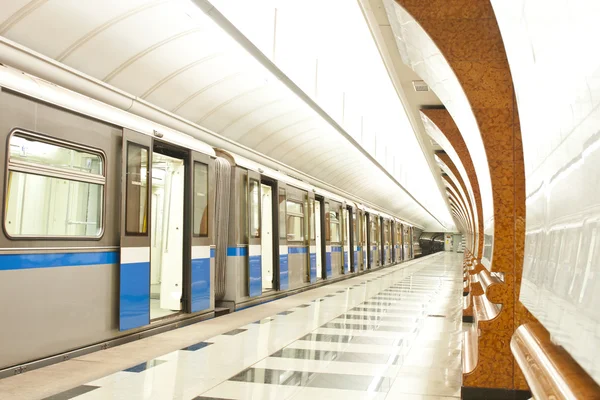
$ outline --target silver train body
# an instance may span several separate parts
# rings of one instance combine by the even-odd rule
[[[0,175],[2,218],[0,237],[0,309],[0,375],[7,375],[84,352],[106,347],[214,316],[216,308],[240,309],[413,258],[412,227],[400,219],[256,163],[225,150],[216,149],[192,137],[119,110],[0,65],[0,163],[6,168]]]

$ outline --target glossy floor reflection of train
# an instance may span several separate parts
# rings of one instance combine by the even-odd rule
[[[82,374],[72,374],[73,388],[47,398],[88,400],[105,399],[345,399],[443,399],[460,397],[461,376],[461,303],[462,297],[461,254],[446,252],[405,263],[198,324],[79,358],[95,365],[95,370],[87,365],[89,375],[102,376],[101,372],[122,364],[123,370],[77,384]],[[153,355],[143,362],[135,361]]]

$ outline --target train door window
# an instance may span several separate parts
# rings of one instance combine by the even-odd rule
[[[43,136],[16,131],[10,136],[8,154],[8,168],[4,226],[8,235],[13,238],[22,237],[65,237],[98,238],[102,236],[105,183],[105,158],[101,152],[51,139]],[[139,232],[143,227],[142,220],[146,205],[144,201],[136,206],[134,215],[136,223],[132,225]],[[139,176],[141,166],[140,151],[138,154],[138,186],[142,191],[145,184]]]
[[[338,211],[330,211],[330,239],[332,243],[339,243],[340,241],[340,216]]]
[[[249,190],[250,212],[250,238],[260,238],[261,235],[260,230],[260,209],[261,203],[259,198],[260,190],[260,184],[257,180],[251,179],[249,182]]]
[[[322,199],[315,200],[315,222],[316,228],[315,237],[316,259],[316,276],[317,280],[323,279],[323,274],[322,267],[323,269],[322,256],[322,245],[323,247],[322,238],[322,232],[321,228],[322,224],[321,217],[321,213]]]
[[[268,291],[273,289],[274,272],[273,263],[273,254],[274,250],[273,245],[273,210],[272,201],[273,191],[271,186],[263,184],[261,184],[261,229],[261,261],[262,289],[263,292]]]
[[[162,318],[181,311],[181,302],[183,291],[184,199],[185,171],[185,163],[183,159],[156,152],[152,152],[152,171],[151,194],[152,214],[150,280],[150,316],[151,320]],[[196,162],[194,169],[198,168],[194,184],[194,234],[208,234],[208,224],[206,220],[207,204],[206,197],[207,187],[207,166]],[[204,176],[201,172],[204,166],[206,168]],[[205,196],[198,196],[201,192]],[[203,218],[205,227],[203,232]]]
[[[194,185],[193,220],[194,224],[193,231],[194,236],[200,237],[204,237],[208,236],[208,165],[198,162],[194,162]]]
[[[356,247],[357,244],[357,227],[356,212],[353,212],[352,215],[352,230],[353,242]]]
[[[331,240],[331,231],[329,207],[329,203],[325,202],[324,206],[325,208],[325,238],[326,242],[330,242]]]
[[[313,198],[309,198],[309,205],[311,213],[311,217],[309,220],[309,237],[310,241],[315,240],[315,201]]]
[[[289,200],[288,199],[286,203],[287,211],[287,240],[293,242],[304,242],[304,205],[300,202]]]
[[[279,239],[287,239],[286,224],[286,189],[279,189]]]

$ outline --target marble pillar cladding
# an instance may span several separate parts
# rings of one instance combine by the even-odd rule
[[[512,79],[500,31],[489,0],[396,0],[420,25],[438,47],[455,73],[469,101],[480,130],[489,165],[493,196],[495,226],[492,271],[504,273],[504,282],[494,292],[494,300],[502,301],[502,310],[498,317],[490,321],[480,323],[482,334],[479,341],[478,364],[473,373],[464,375],[463,386],[515,389],[524,389],[524,382],[509,349],[510,338],[518,325],[529,318],[518,301],[523,259],[525,202],[523,157],[520,132]]]
[[[480,258],[483,253],[484,238],[483,215],[483,211],[479,184],[473,163],[469,152],[465,142],[456,124],[449,113],[446,109],[424,109],[420,111],[431,120],[448,140],[459,157],[468,176],[469,182],[464,182],[460,174],[455,174],[463,190],[468,194],[466,184],[470,184],[472,190],[475,203],[474,207],[477,213],[478,218],[477,225],[478,230],[477,245],[478,243],[477,253]],[[469,204],[473,207],[470,197],[468,198]]]

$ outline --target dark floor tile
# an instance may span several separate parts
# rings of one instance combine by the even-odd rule
[[[163,360],[154,359],[134,366],[130,368],[123,370],[127,372],[132,372],[139,373],[156,366],[166,362],[167,361]]]
[[[327,295],[324,297],[335,297],[335,295],[331,294]]]
[[[293,313],[293,311],[283,311],[277,314],[278,315],[284,316],[287,315]]]
[[[401,338],[388,338],[384,337],[362,336],[346,335],[324,334],[311,333],[302,337],[297,340],[310,341],[314,341],[336,343],[364,344],[368,344],[390,346],[399,346],[403,342]]]
[[[66,391],[65,391],[49,397],[44,398],[43,400],[68,400],[80,395],[87,393],[99,388],[99,386],[82,385]]]
[[[378,331],[411,333],[415,331],[416,327],[385,326],[376,325],[360,324],[355,324],[341,323],[331,322],[323,325],[322,324],[322,328],[353,330]]]
[[[284,348],[270,355],[270,357],[328,361],[347,362],[359,363],[382,364],[397,365],[400,358],[397,354],[392,355],[376,353],[363,353],[343,351],[325,350],[312,350],[306,349]]]
[[[416,322],[418,318],[415,317],[417,316],[394,317],[382,315],[362,315],[346,314],[341,315],[337,318],[351,319],[356,320],[377,321],[400,322]]]
[[[195,351],[206,347],[213,344],[214,343],[208,342],[199,342],[199,343],[186,347],[180,350],[191,351]]]
[[[295,307],[297,308],[305,308],[310,307],[310,304],[303,304],[301,305]]]
[[[229,331],[222,334],[223,335],[233,336],[244,332],[248,330],[246,329],[236,329]]]
[[[212,397],[200,396],[196,396],[198,397],[195,397],[191,400],[232,400],[230,399],[220,398]]]
[[[255,321],[251,324],[263,324],[268,323],[273,321],[275,319],[270,318],[266,318],[261,320]]]

